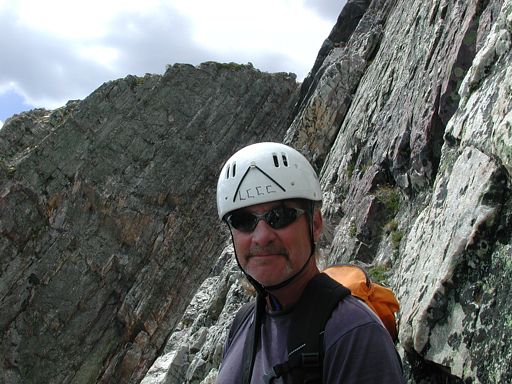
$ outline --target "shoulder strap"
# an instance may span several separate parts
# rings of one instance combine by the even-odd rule
[[[231,325],[228,335],[228,340],[227,344],[228,348],[231,345],[233,337],[238,331],[242,323],[250,316],[251,316],[254,311],[255,305],[255,301],[251,301],[242,305],[239,309],[234,318]]]
[[[323,347],[323,337],[325,326],[333,311],[341,299],[351,294],[349,290],[326,275],[322,273],[313,278],[306,287],[299,302],[294,309],[288,335],[288,341],[289,361],[273,366],[273,371],[270,377],[266,377],[266,382],[271,383],[272,379],[289,373],[293,378],[293,383],[322,383]]]
[[[258,295],[255,303],[253,302],[250,309],[255,308],[254,311],[244,308],[245,318],[251,313],[254,313],[254,318],[252,324],[251,324],[245,341],[243,353],[242,379],[241,384],[249,384],[251,381],[252,374],[259,336],[262,315],[265,307],[265,297],[262,295]],[[238,328],[242,322],[238,323]],[[236,316],[239,317],[238,312]],[[236,317],[235,321],[238,321]]]

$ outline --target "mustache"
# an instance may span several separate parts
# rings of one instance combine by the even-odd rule
[[[250,248],[248,254],[247,252],[247,257],[257,256],[261,255],[274,254],[278,254],[283,256],[288,259],[289,257],[287,250],[283,247],[277,246],[254,246]]]

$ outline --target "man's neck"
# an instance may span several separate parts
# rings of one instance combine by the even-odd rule
[[[291,307],[298,302],[306,286],[313,277],[317,275],[319,271],[315,263],[312,263],[312,265],[304,270],[298,277],[284,287],[271,291],[270,294],[280,304],[280,310],[285,310]],[[275,308],[275,305],[270,304],[271,299],[267,297],[267,304],[268,308]]]

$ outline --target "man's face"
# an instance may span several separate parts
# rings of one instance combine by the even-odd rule
[[[274,229],[263,220],[259,221],[253,231],[245,232],[232,228],[234,245],[239,262],[244,271],[264,286],[270,286],[278,284],[297,273],[304,265],[309,257],[311,250],[309,227],[306,214],[301,214],[292,224],[280,229]],[[260,214],[283,204],[283,202],[271,202],[244,208],[246,212]],[[313,220],[315,241],[320,234],[322,229],[322,219],[319,211],[315,211]],[[292,200],[284,202],[286,207],[302,208],[298,202]]]

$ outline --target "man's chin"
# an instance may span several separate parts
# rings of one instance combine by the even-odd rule
[[[256,268],[250,269],[249,273],[254,279],[264,286],[271,286],[276,285],[284,281],[291,276],[289,268],[285,268],[280,274],[279,269],[274,265],[268,265],[266,266],[260,266]]]

